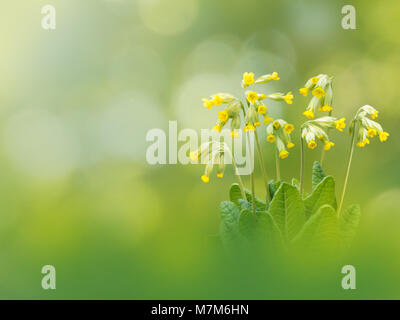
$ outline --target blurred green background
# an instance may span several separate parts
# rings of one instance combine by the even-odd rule
[[[97,298],[346,298],[400,298],[399,252],[400,202],[400,149],[398,129],[400,117],[398,81],[400,69],[399,1],[386,1],[136,0],[55,0],[11,1],[1,2],[0,39],[0,298],[92,299]],[[270,103],[270,115],[291,121],[298,127],[306,119],[301,115],[309,98],[300,97],[298,90],[309,77],[323,72],[334,76],[334,114],[350,119],[361,105],[370,104],[380,111],[379,120],[391,135],[385,144],[374,141],[366,148],[356,150],[345,204],[360,203],[363,213],[361,227],[352,250],[332,263],[299,259],[297,265],[281,257],[266,259],[238,251],[238,256],[225,256],[215,244],[219,226],[218,202],[228,199],[229,185],[235,180],[230,169],[222,180],[212,177],[208,185],[199,180],[204,167],[198,165],[149,165],[146,161],[146,132],[153,128],[168,128],[168,120],[177,120],[179,129],[212,127],[217,113],[203,108],[201,98],[222,90],[240,95],[240,81],[244,71],[253,71],[258,75],[278,70],[281,80],[266,87],[267,92],[292,90],[295,94],[294,104]],[[349,140],[347,135],[334,132],[336,146],[326,155],[325,170],[337,179],[337,194],[342,186]],[[340,288],[341,267],[350,263],[357,268],[357,290],[349,292]],[[57,28],[53,32],[41,29],[41,7],[47,4],[53,4],[57,11]],[[297,147],[289,158],[281,162],[282,177],[289,181],[299,173],[299,151]],[[57,269],[57,289],[46,291],[41,288],[41,267],[48,263]],[[341,26],[341,7],[350,3],[356,7],[357,30],[344,30]],[[273,172],[272,146],[263,139],[266,167]],[[320,151],[314,150],[306,153],[308,173]],[[256,192],[264,198],[263,182],[257,173]],[[307,174],[306,188],[311,186],[311,176]]]

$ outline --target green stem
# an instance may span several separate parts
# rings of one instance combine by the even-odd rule
[[[276,181],[279,181],[281,179],[280,176],[280,167],[279,158],[278,149],[276,149],[275,157],[276,167]]]
[[[265,187],[268,199],[271,200],[271,195],[268,186],[268,180],[266,172],[262,155],[261,147],[258,136],[257,131],[255,131],[255,136],[257,151],[260,165],[263,177]]]
[[[325,154],[326,152],[324,148],[322,148],[321,156],[320,161],[321,166],[322,166],[325,158]],[[333,115],[332,114],[332,111],[329,111],[328,117],[329,116]],[[330,128],[327,128],[327,135],[329,132]]]
[[[254,175],[252,172],[250,176],[251,180],[251,184],[252,200],[252,213],[254,217],[256,213],[255,210],[255,192],[254,179]]]
[[[348,159],[346,172],[344,182],[343,188],[339,205],[337,213],[338,217],[339,216],[341,211],[344,199],[346,189],[348,181],[351,164],[354,151],[354,145],[355,135],[354,133],[356,132],[354,127],[351,143],[350,150]]]
[[[300,149],[301,157],[300,174],[300,194],[302,198],[303,193],[304,175],[304,152],[305,154],[304,147],[304,142],[302,137],[300,138],[301,142],[301,146]]]
[[[251,184],[252,202],[252,213],[254,217],[255,215],[255,194],[254,177],[254,162],[253,165],[252,170],[250,176]],[[249,133],[247,133],[247,138],[249,149],[250,155],[250,159],[253,159],[253,154],[252,156],[251,149]]]
[[[322,148],[321,156],[320,161],[321,166],[322,166],[325,158],[325,152],[326,152],[324,148]]]

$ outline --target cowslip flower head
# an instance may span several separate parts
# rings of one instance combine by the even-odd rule
[[[220,133],[224,127],[230,124],[231,131],[230,135],[234,138],[239,136],[239,131],[244,121],[244,132],[249,132],[254,131],[263,124],[269,125],[274,119],[269,116],[268,109],[262,100],[269,99],[276,101],[283,101],[292,105],[293,95],[290,91],[286,94],[280,93],[274,93],[267,95],[263,93],[259,93],[254,90],[245,91],[246,101],[245,105],[237,98],[229,93],[216,93],[207,98],[202,99],[204,107],[210,109],[214,106],[222,106],[222,109],[218,112],[217,123],[211,128]],[[243,88],[257,84],[266,83],[270,81],[278,81],[280,78],[277,72],[263,75],[255,80],[255,76],[253,72],[245,72],[241,81]],[[284,130],[290,134],[291,131],[290,126]]]
[[[368,140],[378,136],[381,142],[387,141],[389,133],[384,131],[381,125],[377,121],[373,121],[378,117],[378,111],[373,107],[369,105],[365,105],[358,110],[355,117],[352,121],[350,125],[349,131],[350,135],[354,135],[354,130],[357,129],[357,141],[356,145],[359,147],[364,147],[369,144],[370,144],[370,140]]]
[[[302,126],[301,130],[301,134],[302,138],[305,142],[308,148],[315,149],[318,145],[318,141],[322,141],[324,145],[324,150],[329,150],[335,145],[330,139],[327,133],[327,129],[331,128],[335,128],[338,120],[334,117],[327,116],[305,122]]]
[[[280,158],[283,159],[287,158],[289,156],[289,152],[287,149],[293,148],[294,144],[291,138],[291,133],[294,129],[294,126],[281,119],[277,119],[268,125],[266,130],[267,132],[267,141],[271,143],[275,143]]]
[[[303,115],[310,119],[314,118],[316,112],[328,112],[330,113],[333,109],[332,105],[333,99],[333,94],[332,83],[333,77],[328,77],[330,76],[323,74],[310,78],[306,83],[304,88],[299,89],[300,95],[307,96],[310,90],[312,93],[312,97]]]
[[[225,157],[228,156],[232,157],[232,154],[229,148],[225,142],[214,141],[210,141],[204,143],[195,151],[190,152],[190,157],[193,162],[197,162],[200,160],[205,165],[205,169],[201,179],[204,183],[208,183],[210,180],[210,175],[211,175],[215,165],[218,165],[217,175],[218,179],[223,177],[226,164],[225,163]]]

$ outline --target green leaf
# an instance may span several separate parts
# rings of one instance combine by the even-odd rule
[[[240,199],[242,199],[241,192],[238,184],[236,183],[235,183],[231,185],[230,192],[230,201],[231,201],[236,204],[240,209],[241,206],[239,200]],[[255,202],[256,210],[261,211],[265,211],[266,209],[266,203],[256,196],[255,197]],[[251,203],[252,203],[252,198],[251,191],[245,188],[246,200]]]
[[[338,247],[339,240],[340,240],[339,236],[338,221],[335,210],[330,205],[324,205],[307,221],[298,236],[293,241],[294,245],[303,249],[321,249],[321,250],[329,248],[333,249]]]
[[[238,236],[239,236],[238,231],[238,225],[240,212],[237,206],[233,202],[225,201],[220,204],[220,212],[221,218],[220,233],[222,242],[227,245],[237,240]]]
[[[321,165],[318,161],[315,161],[313,165],[312,172],[312,190],[314,190],[319,183],[326,177],[326,175]]]
[[[229,192],[230,200],[230,201],[234,203],[239,207],[240,207],[239,199],[242,199],[240,188],[238,184],[237,183],[233,183],[235,184],[232,184]]]
[[[268,183],[269,193],[270,191],[271,198],[273,198],[275,194],[282,182],[283,181],[279,181],[281,180],[275,182],[274,180],[270,180]]]
[[[354,238],[358,227],[361,214],[360,205],[352,205],[347,208],[344,212],[340,214],[339,219],[339,228],[340,236],[345,246],[349,246]]]
[[[337,205],[336,206],[335,188],[335,184],[334,180],[332,176],[327,176],[322,180],[308,197],[304,199],[305,212],[307,219],[311,216],[316,213],[319,208],[324,205],[329,205],[336,209]]]
[[[239,198],[240,210],[244,210],[246,209],[251,211],[252,209],[252,204],[246,200],[240,199]]]
[[[275,245],[280,242],[280,234],[279,230],[274,221],[271,215],[267,211],[262,211],[256,212],[255,217],[250,210],[245,209],[241,211],[239,221],[239,230],[242,235],[251,241],[259,241]]]
[[[304,206],[298,190],[293,186],[286,183],[282,183],[275,194],[275,196],[270,205],[270,213],[277,225],[284,239],[290,241],[295,237],[302,227],[305,222]]]
[[[300,183],[298,179],[294,178],[292,178],[292,185],[295,186],[299,191],[300,189]]]

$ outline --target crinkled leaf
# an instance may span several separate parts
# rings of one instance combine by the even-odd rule
[[[252,204],[249,201],[241,199],[238,200],[240,205],[240,210],[250,210],[251,212],[252,208]]]
[[[350,205],[345,211],[340,214],[339,219],[339,227],[340,237],[344,244],[344,245],[349,246],[351,243],[356,233],[358,227],[361,214],[360,205]]]
[[[339,236],[338,221],[335,210],[330,205],[324,205],[313,215],[310,218],[305,224],[298,236],[293,241],[293,243],[296,247],[307,250],[312,249],[320,250],[337,248],[340,239]]]
[[[275,245],[280,242],[280,234],[279,230],[274,221],[271,215],[267,211],[262,211],[256,212],[255,217],[250,210],[242,210],[240,214],[239,223],[239,230],[242,235],[251,241],[261,241],[271,245]]]
[[[231,244],[237,240],[239,235],[238,232],[238,224],[239,220],[240,212],[237,206],[233,202],[225,201],[220,204],[220,208],[221,222],[220,229],[221,239],[225,246]]]
[[[270,205],[270,209],[269,211],[280,231],[284,239],[289,241],[293,239],[301,229],[305,221],[304,206],[298,190],[293,186],[286,183],[282,183],[275,194],[275,196]]]
[[[242,199],[241,193],[238,183],[233,183],[230,189],[230,200],[236,204],[240,209],[241,206],[239,200],[240,199]],[[255,197],[255,202],[256,210],[260,211],[264,211],[268,208],[266,208],[266,203],[256,196]],[[252,203],[252,197],[251,192],[247,189],[245,187],[245,191],[246,197],[248,202]]]
[[[229,192],[230,197],[230,201],[234,203],[239,207],[240,207],[239,199],[242,199],[242,197],[240,189],[238,184],[237,183],[233,183],[235,184],[232,184]]]
[[[324,205],[329,205],[336,209],[337,205],[336,206],[335,188],[335,184],[334,180],[332,176],[327,176],[322,180],[308,197],[304,199],[305,212],[307,219],[311,216],[316,213],[319,208]]]
[[[321,165],[318,161],[315,161],[313,165],[312,172],[312,189],[314,190],[316,187],[323,179],[326,175]]]
[[[283,182],[281,181],[280,180],[275,182],[274,180],[270,180],[268,184],[269,190],[271,197],[272,198],[273,198],[280,185]]]

